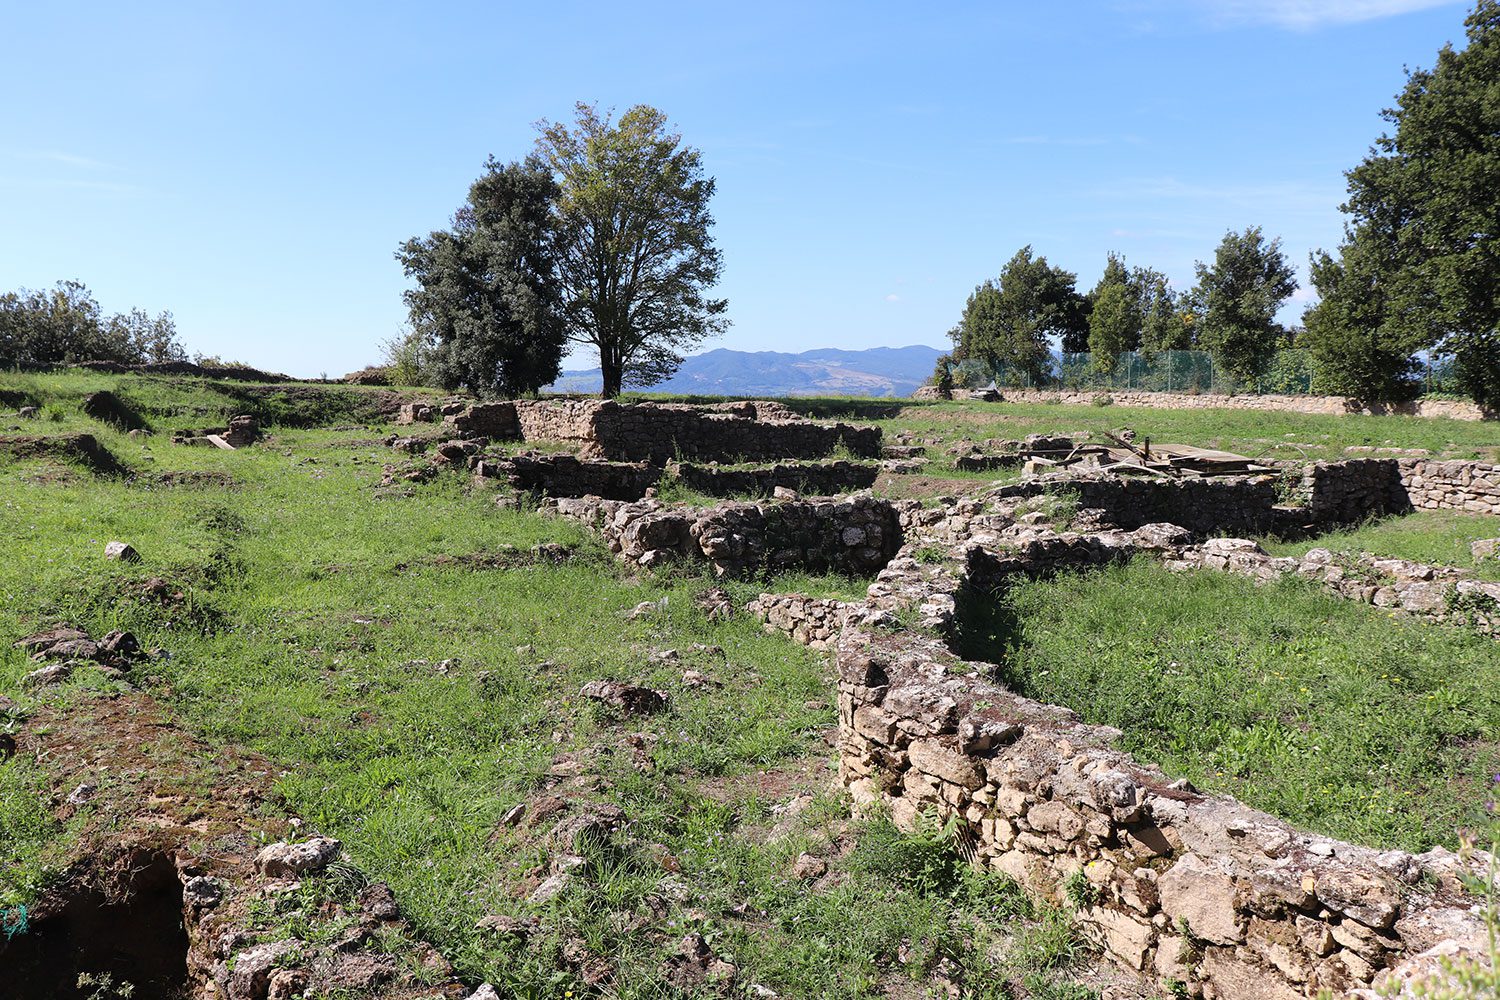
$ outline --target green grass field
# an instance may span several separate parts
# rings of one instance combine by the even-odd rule
[[[526,511],[501,511],[457,473],[411,490],[378,490],[387,426],[362,424],[357,393],[324,405],[324,429],[269,423],[266,441],[235,453],[170,445],[165,433],[133,439],[78,414],[80,393],[112,386],[159,430],[209,425],[241,407],[215,389],[124,376],[0,378],[0,387],[39,397],[47,412],[26,433],[88,429],[136,473],[135,479],[97,477],[87,470],[0,459],[0,690],[25,711],[112,696],[122,688],[91,671],[35,696],[17,685],[32,665],[10,641],[63,620],[99,634],[123,627],[171,655],[136,667],[131,677],[189,730],[229,755],[246,748],[276,763],[284,810],[342,841],[355,866],[392,886],[412,924],[469,978],[529,997],[568,997],[579,987],[558,957],[568,938],[580,938],[615,965],[612,996],[664,996],[659,965],[686,932],[699,931],[751,981],[790,996],[864,997],[931,989],[933,969],[956,969],[985,996],[1023,988],[1029,996],[1074,1000],[1096,995],[1068,978],[1080,950],[1067,911],[1026,901],[1010,882],[964,869],[943,837],[898,838],[883,819],[853,826],[828,769],[832,693],[827,660],[741,617],[710,623],[692,597],[717,581],[686,571],[630,576],[581,528]],[[0,905],[27,901],[57,876],[89,807],[67,825],[51,819],[46,766],[18,757],[0,765]],[[620,806],[633,823],[627,841],[593,853],[592,874],[543,907],[525,901],[554,852],[540,830],[502,825],[507,810],[544,792],[571,770],[554,793]],[[578,696],[581,684],[601,677],[644,683],[671,693],[671,711],[651,718],[622,718]],[[860,581],[802,577],[727,584],[741,603],[766,588],[856,595]],[[523,947],[475,927],[481,916],[541,914],[548,930]],[[832,873],[816,889],[789,874],[804,849],[828,858]],[[161,576],[186,594],[182,605],[163,607],[140,598],[142,581]],[[527,551],[541,541],[570,546],[574,557],[561,564],[530,561]],[[143,555],[139,564],[105,562],[104,543],[126,539]],[[169,485],[160,474],[188,470],[223,474],[209,485]],[[661,612],[639,621],[625,615],[641,601],[666,601]],[[773,811],[802,793],[812,802],[792,819]],[[684,669],[707,673],[714,686],[687,687]],[[652,657],[673,648],[678,663]],[[464,557],[512,555],[472,564]]]
[[[1276,556],[1301,555],[1313,547],[1320,547],[1341,553],[1371,552],[1384,556],[1465,569],[1481,579],[1500,580],[1500,559],[1475,560],[1470,546],[1476,540],[1500,537],[1500,517],[1466,514],[1443,511],[1419,511],[1408,515],[1373,521],[1347,530],[1328,533],[1315,539],[1290,542],[1268,540],[1262,544]]]
[[[1124,748],[1207,790],[1226,792],[1307,829],[1370,845],[1421,851],[1435,845],[1458,846],[1460,830],[1487,828],[1490,778],[1500,767],[1500,656],[1494,639],[1460,628],[1427,624],[1333,597],[1307,581],[1288,579],[1266,587],[1230,573],[1172,573],[1140,558],[1125,566],[1016,586],[1000,601],[976,600],[968,615],[962,651],[997,663],[1003,680],[1034,699],[1074,708],[1089,722],[1109,724],[1124,731]]]

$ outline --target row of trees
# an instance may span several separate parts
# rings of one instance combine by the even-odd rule
[[[938,381],[950,381],[949,363],[974,358],[993,370],[1014,369],[1041,383],[1049,376],[1051,343],[1068,352],[1092,351],[1094,363],[1109,370],[1122,352],[1196,349],[1211,352],[1216,365],[1242,383],[1255,383],[1281,348],[1305,348],[1312,365],[1314,390],[1372,401],[1398,401],[1421,392],[1422,355],[1451,367],[1458,389],[1490,408],[1500,407],[1500,106],[1495,81],[1500,79],[1500,0],[1481,0],[1466,19],[1468,44],[1461,52],[1445,46],[1434,69],[1411,72],[1395,108],[1383,112],[1395,133],[1382,136],[1362,163],[1348,172],[1348,221],[1339,254],[1313,253],[1309,272],[1320,300],[1303,315],[1303,328],[1284,328],[1274,317],[1298,286],[1278,240],[1267,241],[1259,227],[1226,234],[1211,261],[1196,264],[1196,286],[1178,294],[1157,270],[1131,267],[1111,253],[1099,283],[1086,294],[1076,290],[1076,276],[1023,248],[1008,262],[998,278],[976,287],[952,336],[954,353],[939,362]]]
[[[1264,370],[1277,349],[1286,345],[1293,334],[1276,323],[1275,314],[1298,287],[1278,240],[1267,241],[1259,228],[1225,235],[1211,263],[1197,263],[1197,286],[1179,294],[1156,269],[1129,266],[1121,255],[1110,253],[1101,279],[1088,293],[1078,292],[1075,273],[1051,265],[1028,245],[1013,255],[996,280],[983,282],[969,298],[959,324],[950,333],[956,349],[938,365],[973,358],[995,370],[1011,367],[1042,383],[1049,375],[1053,340],[1067,353],[1092,352],[1095,363],[1109,369],[1124,351],[1211,350],[1217,362],[1237,378],[1248,381]]]
[[[598,352],[605,396],[617,395],[626,383],[647,387],[670,375],[683,361],[683,353],[726,326],[726,301],[705,296],[718,279],[723,262],[710,234],[713,178],[704,176],[700,151],[684,145],[660,111],[641,104],[614,121],[594,106],[579,104],[573,126],[541,121],[535,149],[524,161],[502,163],[491,157],[448,229],[406,241],[396,255],[415,287],[404,293],[413,332],[387,350],[405,362],[424,364],[438,384],[493,396],[531,393],[557,379],[570,341]]]
[[[0,369],[29,365],[50,365],[86,361],[107,361],[127,364],[184,361],[188,355],[177,339],[176,326],[170,311],[153,316],[137,308],[106,316],[86,286],[76,281],[62,281],[50,290],[22,290],[0,294]]]

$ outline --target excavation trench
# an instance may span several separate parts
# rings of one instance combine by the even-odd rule
[[[187,959],[189,943],[183,920],[183,887],[171,858],[163,852],[137,851],[122,858],[114,870],[70,887],[54,890],[27,921],[14,916],[7,922],[12,936],[0,938],[0,993],[10,1000],[91,1000],[104,997],[131,996],[136,1000],[175,1000],[189,996],[191,983]]]

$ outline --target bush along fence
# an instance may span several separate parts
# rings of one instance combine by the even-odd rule
[[[954,365],[955,387],[975,390],[992,382],[1000,389],[1041,388],[1082,391],[1136,391],[1213,394],[1299,395],[1316,393],[1314,362],[1308,350],[1284,349],[1276,352],[1260,377],[1249,380],[1235,378],[1206,351],[1180,350],[1153,352],[1127,351],[1111,358],[1087,352],[1054,354],[1040,380],[1025,370],[1004,365],[994,368],[974,358],[961,361]],[[1448,359],[1431,359],[1424,364],[1422,392],[1426,394],[1460,395]]]

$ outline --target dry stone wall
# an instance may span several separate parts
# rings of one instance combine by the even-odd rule
[[[1357,524],[1369,517],[1408,512],[1411,508],[1398,462],[1390,459],[1354,459],[1337,462],[1314,462],[1304,470],[1301,486],[1311,523],[1323,527]]]
[[[1264,476],[1187,479],[1130,478],[1111,475],[1072,475],[1064,473],[1047,475],[995,490],[992,495],[1003,498],[1020,498],[1060,492],[1077,493],[1080,507],[1102,511],[1101,520],[1118,528],[1132,529],[1155,522],[1170,522],[1203,534],[1227,532],[1264,534],[1279,526],[1276,508],[1279,498],[1274,477]]]
[[[988,680],[988,665],[962,661],[936,636],[953,623],[955,593],[964,586],[994,588],[1013,575],[1038,576],[1148,550],[1174,563],[1273,575],[1302,565],[1280,566],[1248,543],[1214,540],[1197,547],[1183,528],[1167,523],[1080,535],[1017,519],[1015,499],[964,499],[947,511],[908,506],[901,513],[908,544],[880,573],[865,602],[830,602],[793,595],[764,595],[746,609],[775,629],[837,652],[841,775],[858,803],[883,806],[907,829],[925,812],[959,825],[958,838],[974,861],[1078,907],[1078,921],[1115,962],[1156,983],[1176,981],[1195,997],[1226,1000],[1287,1000],[1319,994],[1373,998],[1373,986],[1402,983],[1435,967],[1435,956],[1482,958],[1485,933],[1460,882],[1480,865],[1439,848],[1419,855],[1374,850],[1311,835],[1227,797],[1204,795],[1115,749],[1117,730],[1083,724],[1071,711],[1030,701]],[[1418,609],[1436,600],[1424,570],[1380,566],[1395,580],[1366,597],[1365,582],[1349,595]],[[902,628],[902,608],[917,608],[928,633]],[[1328,569],[1332,562],[1312,553],[1306,563]],[[1332,574],[1324,582],[1354,579]]]
[[[661,479],[662,469],[649,463],[610,462],[582,460],[572,454],[548,454],[537,452],[523,452],[502,460],[481,459],[474,464],[476,476],[488,479],[504,479],[511,488],[521,491],[543,493],[549,496],[573,497],[594,496],[612,500],[632,501],[641,499]]]
[[[771,496],[778,487],[818,495],[829,495],[866,489],[874,485],[880,471],[879,464],[841,461],[827,462],[783,462],[756,467],[722,467],[715,464],[673,463],[668,466],[668,472],[690,488],[716,496]]]
[[[841,448],[862,459],[879,457],[882,431],[877,427],[803,420],[779,404],[749,402],[712,407],[649,403],[628,404],[596,400],[521,400],[477,405],[447,418],[459,433],[494,438],[574,444],[582,457],[618,461],[649,461],[660,465],[672,460],[735,462],[826,458]]]
[[[1500,516],[1500,466],[1475,462],[1420,459],[1403,459],[1398,461],[1401,481],[1408,504],[1417,509],[1445,509]]]
[[[843,499],[815,498],[759,503],[727,502],[708,508],[667,505],[653,498],[631,503],[590,498],[547,500],[547,509],[597,528],[617,557],[646,567],[677,559],[705,559],[720,575],[741,575],[760,570],[805,569],[812,572],[835,571],[867,576],[880,570],[901,546],[901,528],[894,505],[866,494]]]
[[[1336,415],[1353,414],[1418,416],[1474,421],[1494,419],[1496,415],[1471,402],[1444,400],[1419,400],[1407,403],[1367,404],[1342,396],[1255,395],[1222,395],[1124,390],[1064,391],[1040,389],[1004,389],[999,401],[1022,403],[1061,403],[1067,405],[1092,405],[1097,398],[1107,397],[1117,406],[1180,409],[1230,408]],[[933,387],[923,386],[912,395],[914,399],[929,400],[938,398]],[[970,394],[956,389],[954,398],[965,398]]]
[[[910,829],[924,811],[956,822],[975,862],[1013,877],[1032,891],[1079,904],[1078,921],[1116,962],[1153,980],[1181,982],[1193,996],[1263,1000],[1309,997],[1326,988],[1341,996],[1364,987],[1400,959],[1452,941],[1480,948],[1482,931],[1457,880],[1464,863],[1443,849],[1422,855],[1382,852],[1310,835],[1226,797],[1204,795],[1115,749],[1116,730],[1082,724],[1072,712],[1034,702],[979,678],[977,666],[957,659],[940,642],[912,634],[848,629],[837,642],[841,773],[858,803],[888,807],[897,823]]]

